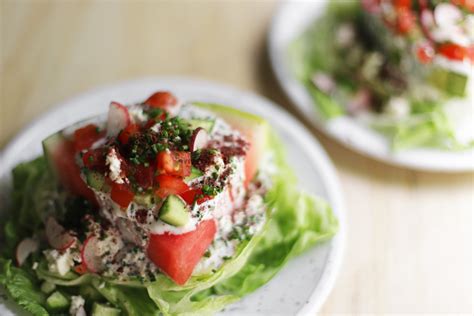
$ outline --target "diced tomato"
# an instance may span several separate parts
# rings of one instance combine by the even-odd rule
[[[147,189],[153,186],[154,170],[154,169],[152,165],[146,166],[142,164],[141,164],[134,167],[134,172],[133,170],[135,180],[139,186],[145,189]]]
[[[394,7],[398,9],[403,8],[410,8],[411,6],[411,0],[394,0],[393,3]]]
[[[166,174],[184,177],[191,175],[191,152],[167,151],[162,151],[157,156],[157,169],[161,172]]]
[[[474,12],[474,0],[451,0],[452,3],[465,8],[467,10],[471,12]]]
[[[74,146],[77,151],[81,151],[81,150],[90,148],[92,145],[94,143],[105,135],[100,131],[97,125],[93,124],[89,124],[85,126],[74,131]]]
[[[471,62],[472,63],[474,63],[474,45],[471,45],[471,46],[467,48],[467,56]]]
[[[435,54],[435,52],[433,48],[430,44],[423,44],[419,46],[416,51],[418,59],[422,64],[426,64],[430,63],[433,59]]]
[[[74,267],[74,271],[79,274],[81,275],[87,273],[87,271],[88,271],[86,266],[84,262],[82,262],[82,263]]]
[[[467,54],[467,50],[465,47],[452,43],[445,43],[447,44],[443,44],[438,47],[438,52],[445,57],[452,60],[456,60],[461,61],[465,58]]]
[[[111,199],[116,203],[123,208],[127,208],[132,201],[134,197],[134,193],[133,192],[127,184],[120,184],[113,182],[111,186]]]
[[[397,22],[396,20],[397,31],[402,34],[405,34],[409,32],[414,28],[416,20],[416,18],[413,12],[409,9],[405,8],[400,8],[402,9],[397,10]]]
[[[151,261],[175,282],[180,285],[185,284],[190,277],[195,267],[213,240],[216,232],[216,224],[214,220],[207,220],[200,223],[194,231],[179,235],[173,235],[168,233],[162,234],[151,234],[147,250],[147,254]]]
[[[125,129],[120,132],[118,137],[119,141],[123,144],[127,144],[131,136],[135,135],[139,132],[140,128],[140,126],[136,124],[129,124]]]
[[[214,198],[208,195],[203,195],[203,193],[201,189],[193,189],[187,191],[180,194],[179,194],[188,205],[191,205],[196,201],[197,204],[201,204],[211,199]]]
[[[175,176],[167,175],[161,174],[163,175],[158,175],[155,179],[155,183],[157,183],[159,187],[155,190],[155,194],[159,197],[164,198],[169,195],[176,194],[178,195],[189,190],[189,186],[180,178]]]
[[[167,109],[171,107],[176,106],[178,102],[175,96],[169,92],[165,91],[158,91],[150,96],[144,103],[149,106],[153,108]]]
[[[96,148],[98,149],[93,149],[89,150],[83,154],[82,159],[84,166],[89,169],[94,170],[101,171],[105,171],[106,167],[105,157],[106,155],[105,150],[102,148]]]

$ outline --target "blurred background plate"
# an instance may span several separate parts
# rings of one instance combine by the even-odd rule
[[[317,1],[289,1],[281,3],[273,19],[271,28],[268,37],[268,46],[272,67],[280,84],[296,107],[307,119],[329,135],[355,151],[392,164],[419,170],[446,172],[474,171],[474,150],[452,152],[434,149],[413,149],[395,153],[391,151],[389,140],[374,130],[347,116],[340,117],[326,122],[318,116],[316,105],[304,86],[296,79],[291,70],[288,55],[288,48],[291,42],[296,38],[324,13],[328,0],[319,0]]]
[[[242,300],[228,307],[222,314],[227,315],[291,315],[298,314],[305,315],[316,312],[324,301],[333,287],[341,262],[346,232],[345,213],[341,191],[333,165],[320,145],[301,124],[275,104],[261,97],[225,86],[209,82],[180,78],[146,78],[112,85],[88,92],[64,102],[35,121],[23,130],[3,151],[0,158],[1,209],[3,218],[8,202],[10,187],[10,171],[19,162],[31,159],[42,153],[41,142],[48,135],[81,119],[105,113],[111,100],[127,103],[139,102],[156,90],[170,90],[183,101],[199,101],[221,103],[265,117],[277,132],[286,146],[289,162],[297,174],[301,188],[324,197],[331,205],[340,223],[340,230],[332,240],[317,246],[292,261],[273,279],[266,285]],[[19,311],[9,300],[3,303],[0,297],[0,315],[11,315]]]

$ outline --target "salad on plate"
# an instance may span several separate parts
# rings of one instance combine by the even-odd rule
[[[263,118],[225,106],[196,102],[182,103],[170,92],[158,91],[143,102],[127,106],[111,101],[107,115],[83,121],[55,133],[42,142],[44,154],[32,161],[20,163],[12,170],[13,180],[9,217],[4,226],[0,262],[0,283],[13,300],[33,315],[67,314],[74,315],[176,315],[213,313],[264,285],[292,258],[314,245],[330,238],[337,232],[338,224],[329,205],[321,199],[299,190],[290,167],[286,163],[281,143]]]
[[[358,1],[337,1],[329,3],[324,14],[289,46],[289,56],[292,69],[312,97],[323,119],[331,119],[344,115],[351,116],[364,125],[370,126],[390,139],[393,150],[421,147],[428,147],[449,150],[462,150],[472,148],[474,143],[474,6],[472,1],[456,0],[449,1],[427,0],[362,0]]]

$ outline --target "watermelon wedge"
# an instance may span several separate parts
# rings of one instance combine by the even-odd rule
[[[83,197],[96,205],[97,203],[94,192],[88,187],[80,175],[80,170],[75,160],[76,151],[73,142],[65,137],[62,132],[58,132],[45,139],[42,143],[45,156],[53,175],[59,183],[72,193]]]
[[[213,113],[224,120],[231,126],[239,131],[250,143],[250,147],[245,158],[245,180],[244,184],[245,188],[254,177],[258,170],[259,164],[266,149],[269,130],[269,126],[266,120],[256,115],[238,110],[237,109],[221,105],[196,102],[193,105]]]
[[[180,285],[184,285],[190,277],[195,267],[213,240],[216,232],[216,224],[214,220],[207,220],[199,223],[195,230],[181,235],[173,235],[168,233],[162,234],[151,234],[147,250],[147,254],[151,261],[175,282]]]

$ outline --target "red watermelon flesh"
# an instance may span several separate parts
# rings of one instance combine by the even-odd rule
[[[217,227],[214,220],[205,220],[198,224],[196,230],[179,235],[175,235],[167,233],[161,234],[151,234],[147,251],[147,254],[151,261],[175,282],[180,285],[185,284],[190,277],[195,267],[200,260],[207,249],[214,239]]]
[[[75,160],[75,155],[76,153],[74,145],[72,141],[65,138],[61,132],[59,132],[50,136],[43,141],[43,150],[53,173],[59,182],[68,190],[72,193],[83,197],[95,204],[97,203],[94,192],[90,189],[88,187],[80,175],[80,169]]]

